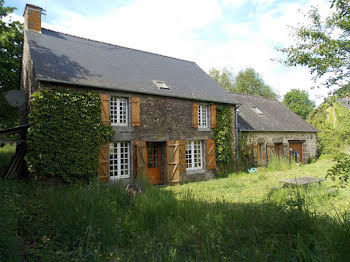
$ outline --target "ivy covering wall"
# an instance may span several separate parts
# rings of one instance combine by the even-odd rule
[[[70,183],[79,180],[90,180],[96,177],[98,162],[98,154],[100,145],[109,140],[113,133],[111,126],[106,126],[101,123],[101,102],[98,92],[86,92],[61,89],[53,89],[51,90],[43,90],[35,93],[31,100],[32,106],[32,110],[29,116],[30,127],[28,131],[27,143],[28,147],[27,157],[28,167],[31,173],[37,177],[42,178],[54,177]]]
[[[329,98],[315,110],[310,116],[308,120],[312,125],[321,131],[318,135],[318,154],[333,154],[350,145],[350,110],[346,108],[337,102],[335,98]]]
[[[216,141],[216,158],[218,166],[224,166],[232,163],[233,157],[233,153],[231,145],[232,141],[232,124],[233,118],[231,110],[229,106],[218,105],[216,108],[217,112],[217,126],[214,132],[214,138]]]

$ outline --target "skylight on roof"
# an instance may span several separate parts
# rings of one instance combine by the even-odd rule
[[[157,89],[162,89],[169,90],[169,88],[165,83],[164,81],[157,80],[153,80],[153,83],[159,88]]]
[[[264,113],[256,107],[254,106],[250,108],[257,114],[260,115],[264,115]]]

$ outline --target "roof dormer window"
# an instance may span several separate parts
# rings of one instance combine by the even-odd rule
[[[153,82],[157,87],[157,88],[161,90],[161,89],[168,90],[169,90],[169,88],[165,83],[164,81],[157,80],[153,80]]]
[[[264,115],[264,113],[256,107],[254,106],[250,108],[257,114],[260,115]]]

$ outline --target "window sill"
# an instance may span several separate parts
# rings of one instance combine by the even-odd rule
[[[131,131],[134,129],[130,126],[126,126],[116,125],[111,125],[114,130],[119,131]]]
[[[186,174],[189,175],[199,174],[203,174],[207,171],[204,169],[197,169],[193,170],[186,170]]]
[[[206,132],[211,131],[211,128],[205,127],[207,128],[202,128],[200,127],[196,130],[201,131],[205,131]]]

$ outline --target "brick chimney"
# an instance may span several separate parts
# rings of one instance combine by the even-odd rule
[[[35,31],[41,33],[41,15],[43,11],[43,10],[41,7],[30,4],[26,4],[26,5],[24,13],[24,29],[26,30],[30,30]]]

